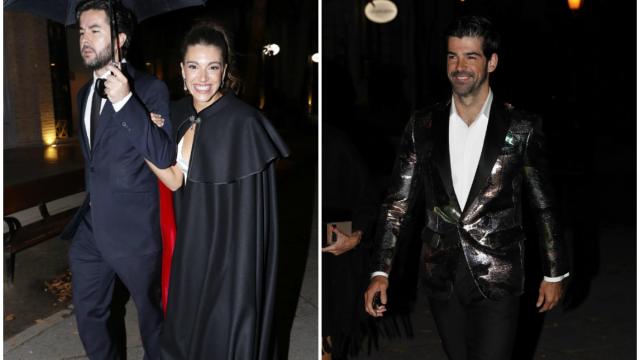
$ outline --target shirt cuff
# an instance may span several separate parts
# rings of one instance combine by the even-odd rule
[[[372,273],[370,278],[372,278],[378,276],[382,276],[386,278],[388,278],[389,275],[385,272],[379,271],[377,271]]]
[[[569,277],[570,273],[568,272],[563,275],[555,277],[550,277],[544,276],[544,281],[549,282],[559,282],[568,277]]]
[[[121,100],[117,102],[112,104],[113,108],[114,108],[115,112],[119,112],[126,104],[132,95],[132,92],[128,92],[130,93]]]

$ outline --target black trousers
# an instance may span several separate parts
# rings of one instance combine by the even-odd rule
[[[159,339],[162,317],[160,298],[160,254],[154,253],[147,255],[128,258],[112,259],[104,258],[95,243],[90,218],[90,212],[87,212],[75,235],[69,250],[69,258],[72,275],[73,303],[79,334],[88,358],[92,360],[112,360],[118,358],[119,350],[112,333],[115,319],[110,319],[114,286],[117,276],[128,290],[137,307],[140,334],[145,352],[144,360],[160,359],[159,348]],[[116,307],[119,316],[123,316],[124,302]]]
[[[497,301],[484,298],[478,289],[473,279],[466,263],[462,258],[458,263],[453,292],[449,299],[445,300],[430,298],[430,305],[446,354],[450,360],[510,360],[517,328],[519,305],[519,296],[508,296]]]

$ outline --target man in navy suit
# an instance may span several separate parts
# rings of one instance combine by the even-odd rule
[[[80,109],[80,141],[85,159],[85,176],[87,197],[67,231],[74,236],[69,252],[72,275],[73,301],[80,336],[89,359],[116,359],[115,347],[108,328],[114,282],[117,276],[129,291],[137,309],[140,329],[146,359],[159,359],[159,337],[162,317],[159,290],[161,249],[157,180],[144,161],[146,158],[160,168],[168,168],[175,160],[175,146],[171,139],[171,124],[167,121],[161,129],[150,121],[149,112],[156,112],[169,119],[169,94],[165,84],[150,75],[139,72],[123,63],[121,67],[111,62],[113,50],[125,54],[130,43],[134,19],[131,11],[118,5],[114,6],[120,49],[112,50],[110,13],[106,0],[91,0],[79,4],[75,14],[79,27],[81,55],[85,65],[93,71],[93,80],[85,85],[78,94]],[[97,79],[104,79],[104,99],[94,95],[97,91],[95,85]]]

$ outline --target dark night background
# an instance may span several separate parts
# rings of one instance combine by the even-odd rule
[[[317,113],[317,64],[310,62],[310,56],[318,51],[317,16],[317,3],[312,1],[257,0],[248,1],[212,0],[204,6],[185,8],[144,20],[137,25],[133,37],[133,42],[126,57],[137,69],[144,69],[160,78],[169,86],[172,100],[179,99],[184,95],[179,65],[180,57],[179,50],[182,38],[197,19],[210,19],[220,24],[227,30],[235,56],[234,65],[242,80],[243,88],[240,96],[253,105],[265,111],[276,125],[298,128],[307,125],[295,117],[309,118]],[[77,33],[72,25],[67,32],[67,59],[57,59],[66,56],[64,42],[54,39],[50,43],[52,61],[69,62],[71,74],[85,72],[78,57]],[[262,46],[274,42],[281,47],[280,53],[273,57],[262,56]],[[50,22],[50,35],[57,29],[61,33],[62,26]],[[265,100],[261,103],[260,90],[264,86]],[[308,96],[311,91],[312,105],[308,106]],[[70,80],[75,81],[73,74]]]
[[[346,134],[366,163],[380,198],[384,193],[399,137],[412,111],[439,101],[447,101],[452,94],[446,75],[446,56],[445,28],[456,15],[474,14],[486,16],[496,24],[503,38],[497,70],[489,76],[495,96],[518,107],[542,115],[552,162],[554,180],[571,259],[571,278],[564,306],[569,310],[579,307],[591,293],[591,282],[600,272],[602,228],[625,228],[636,234],[636,3],[621,3],[602,0],[584,0],[581,10],[571,12],[565,0],[393,0],[398,9],[398,16],[387,24],[376,24],[366,19],[363,11],[367,1],[322,0],[322,50],[323,130],[328,125]],[[531,232],[527,245],[527,293],[537,293],[540,276],[536,236]],[[528,333],[538,336],[544,319],[534,314],[522,313],[528,328],[520,330],[519,336]],[[536,345],[535,340],[516,344],[523,352],[513,358],[526,359]],[[624,251],[636,254],[635,238],[624,240]],[[626,277],[636,275],[626,268]],[[634,309],[628,308],[629,316],[635,314]],[[534,301],[525,297],[523,303]]]

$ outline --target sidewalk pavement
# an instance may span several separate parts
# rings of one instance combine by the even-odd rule
[[[286,167],[279,175],[279,186],[287,191],[280,192],[280,212],[281,230],[280,239],[282,253],[280,263],[282,267],[280,283],[284,290],[281,297],[288,310],[279,314],[286,319],[275,319],[287,329],[277,328],[278,332],[286,330],[288,334],[278,333],[282,342],[288,341],[287,351],[288,359],[316,359],[318,352],[318,241],[315,221],[317,217],[315,200],[317,147],[314,137],[310,134],[290,133],[286,138],[293,154]],[[9,323],[13,331],[4,333],[9,337],[4,340],[3,358],[10,360],[39,360],[86,359],[77,331],[75,319],[71,307],[52,314],[55,310],[51,310],[52,297],[42,292],[43,282],[66,269],[66,244],[55,238],[21,252],[16,259],[16,285],[8,291],[6,280],[4,285],[5,329]],[[56,148],[54,160],[48,159],[46,149],[39,147],[4,150],[5,185],[82,167],[83,159],[77,144],[70,144]],[[129,301],[126,318],[128,353],[128,360],[143,359],[143,352],[137,327],[137,318],[134,303]],[[49,204],[53,213],[78,205],[84,196],[79,194]],[[29,209],[16,215],[24,225],[40,219],[37,209]],[[14,320],[7,321],[8,315],[17,315]],[[35,325],[30,325],[35,318]]]
[[[52,360],[87,359],[79,338],[72,306],[41,320],[37,320],[35,324],[4,341],[3,358],[7,360]],[[317,278],[318,274],[317,239],[316,232],[312,231],[304,275],[289,339],[288,358],[292,360],[313,359],[318,355],[318,285]],[[143,350],[137,326],[137,313],[133,302],[129,300],[125,320],[127,332],[127,350],[129,360],[143,359]],[[62,250],[42,249],[30,249],[31,253],[22,253],[18,260],[27,262],[28,258],[34,261],[38,261],[38,254],[43,252],[57,257]],[[53,249],[62,246],[53,242],[47,245]],[[24,273],[27,269],[22,269],[23,282],[28,275]],[[51,241],[60,241],[56,239]]]
[[[87,359],[79,338],[72,306],[47,318],[39,321],[34,325],[4,341],[3,358],[7,360],[48,360]],[[317,289],[317,248],[312,240],[310,248],[301,292],[299,298],[291,333],[288,359],[294,360],[303,359],[312,359],[318,354],[317,331],[318,294]],[[125,318],[127,331],[127,352],[129,360],[143,359],[143,350],[137,326],[137,315],[134,303],[130,300],[127,306],[127,314]]]
[[[4,342],[3,359],[20,360],[87,359],[78,335],[75,318],[71,307],[55,314],[43,320]],[[143,358],[143,351],[137,327],[137,316],[133,302],[128,302],[127,307],[126,326],[127,330],[128,358],[132,360]]]

